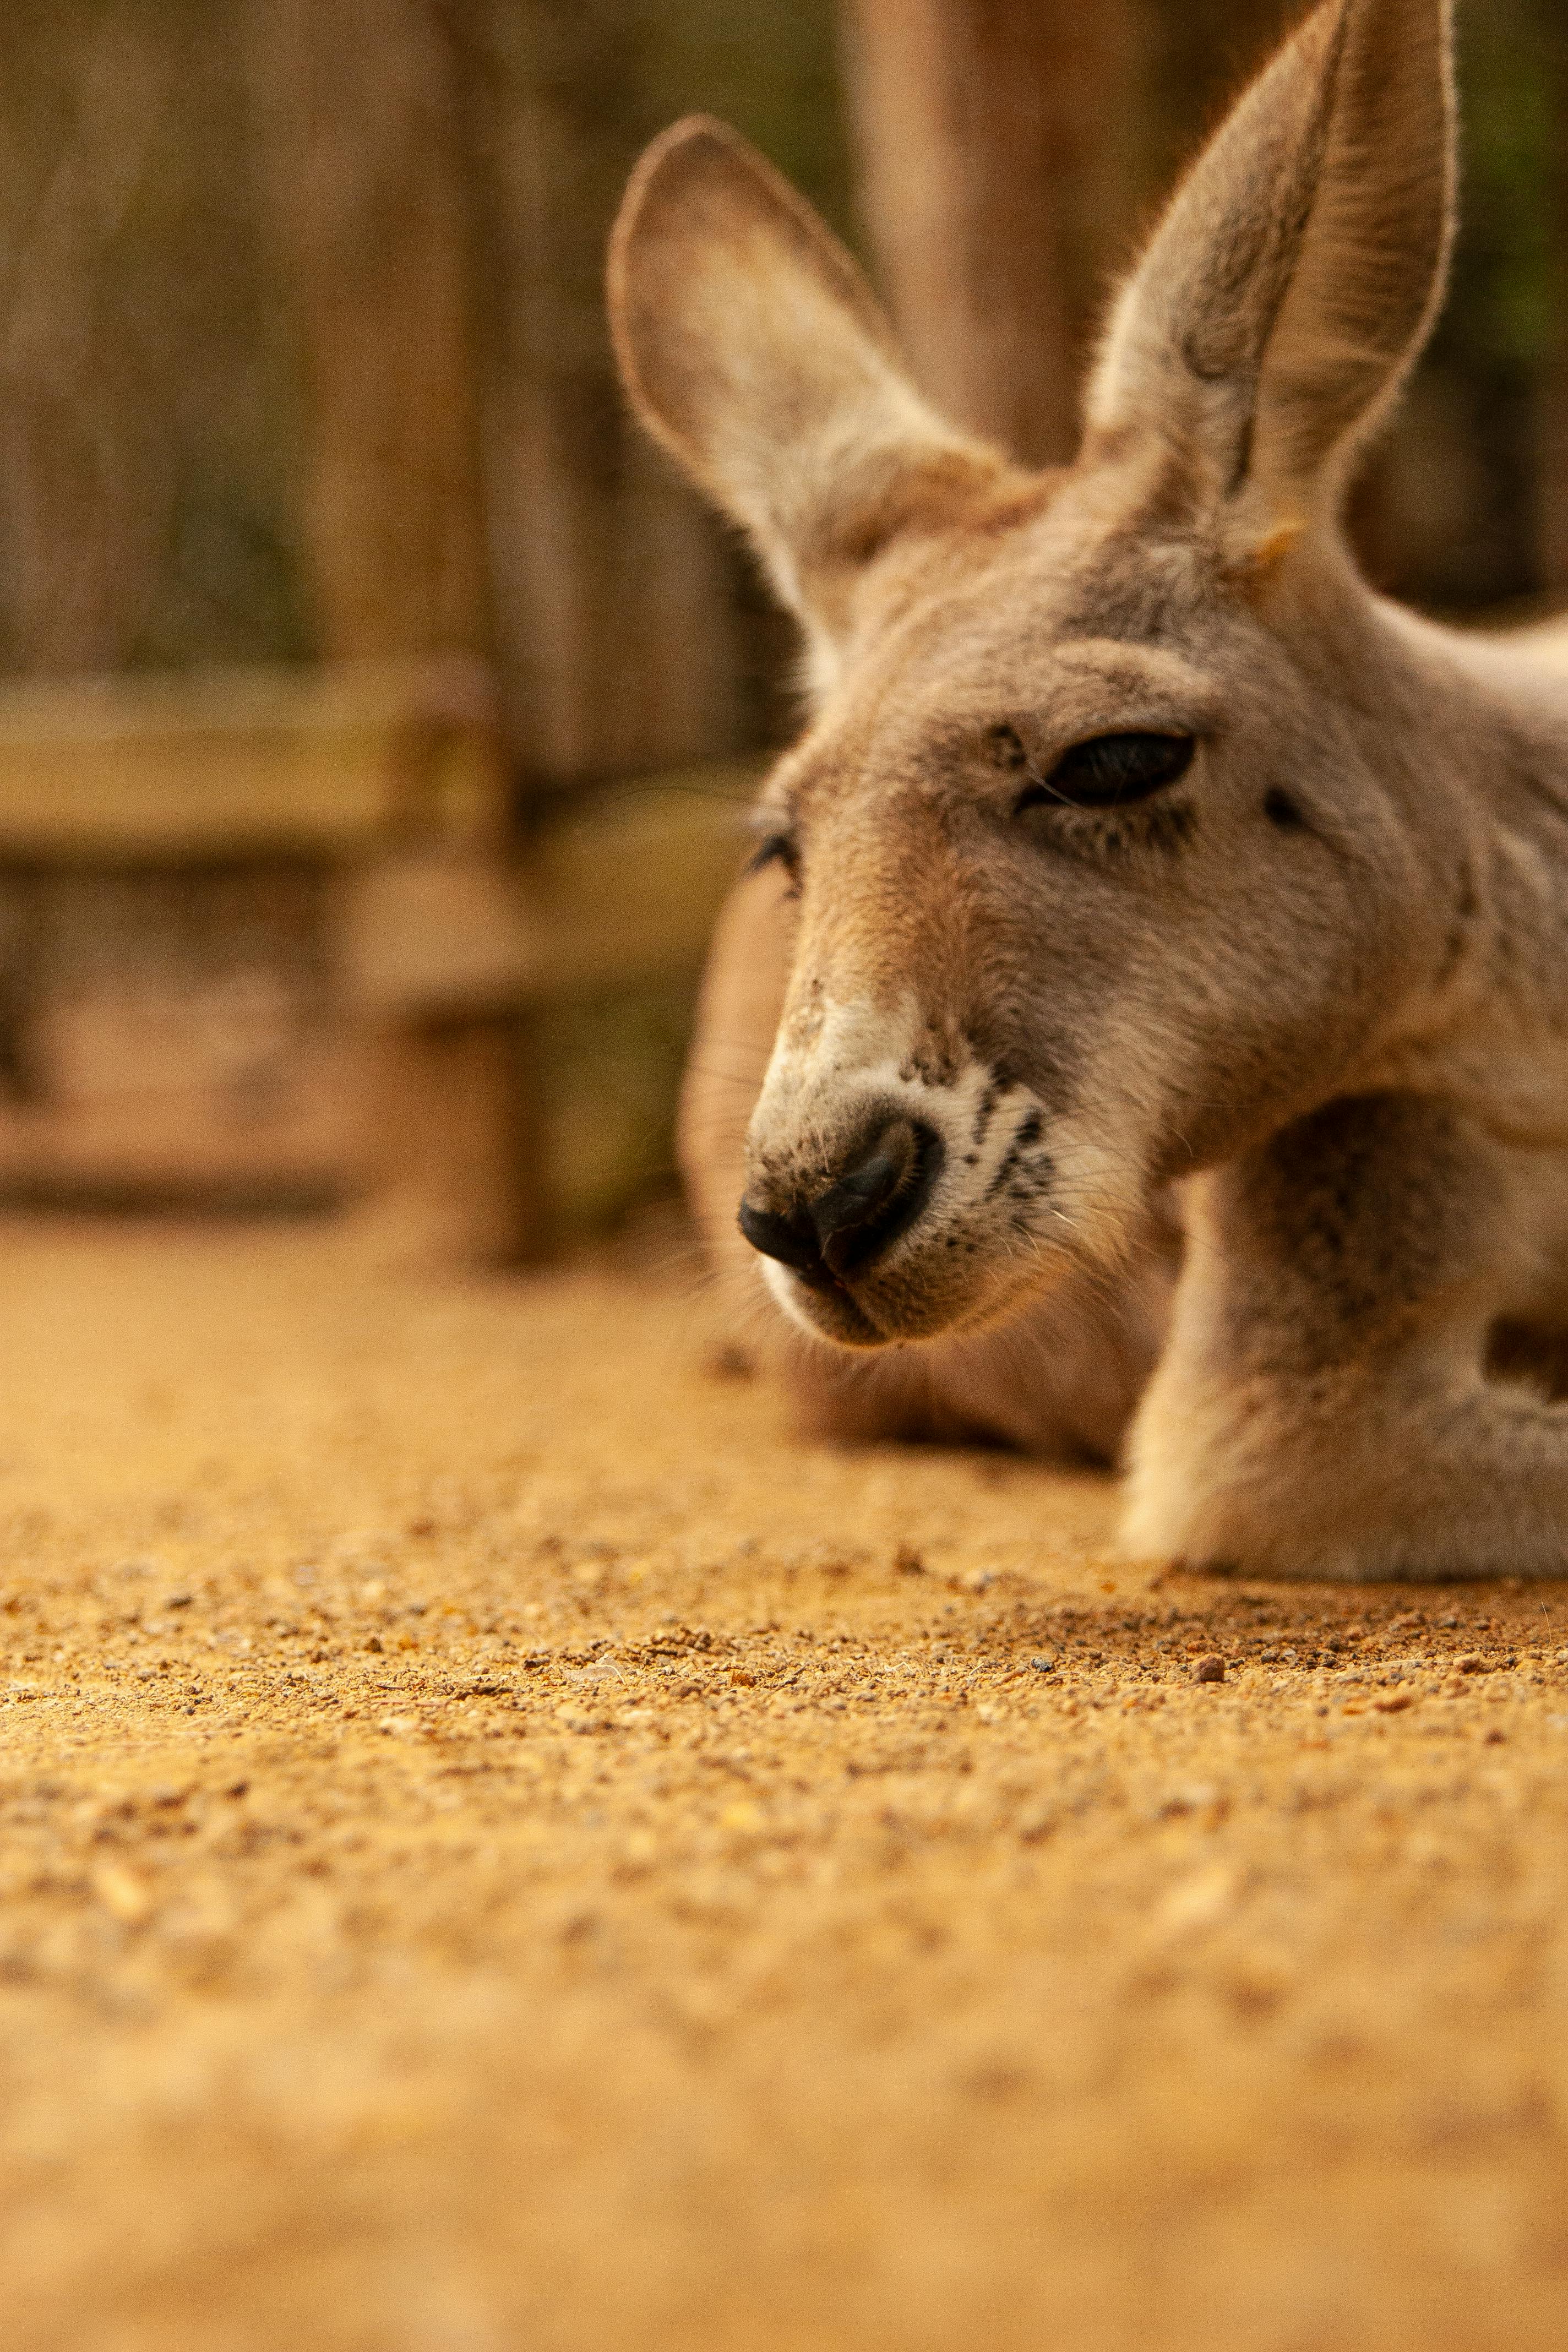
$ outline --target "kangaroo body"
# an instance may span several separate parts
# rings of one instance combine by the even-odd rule
[[[1329,0],[1286,46],[1194,169],[1117,305],[1089,389],[1083,453],[1059,476],[1028,475],[944,426],[913,394],[855,268],[768,167],[712,125],[682,126],[650,153],[629,194],[612,258],[612,304],[626,378],[651,426],[751,533],[806,631],[814,716],[763,795],[760,856],[721,922],[683,1109],[683,1153],[694,1197],[732,1283],[792,1341],[793,1373],[820,1424],[856,1433],[977,1434],[1127,1462],[1126,1541],[1137,1552],[1292,1574],[1563,1573],[1568,1561],[1568,1412],[1545,1392],[1568,1343],[1568,629],[1483,639],[1436,628],[1372,595],[1354,571],[1339,523],[1351,469],[1430,327],[1452,230],[1449,16],[1439,0]]]

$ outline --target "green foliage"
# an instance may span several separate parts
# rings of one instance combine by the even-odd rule
[[[1461,235],[1456,255],[1451,330],[1444,340],[1458,362],[1461,343],[1474,346],[1478,364],[1529,370],[1547,364],[1553,341],[1553,177],[1559,126],[1556,89],[1546,66],[1543,19],[1560,0],[1488,0],[1487,6],[1468,9],[1461,21],[1460,69],[1464,127],[1465,181]]]

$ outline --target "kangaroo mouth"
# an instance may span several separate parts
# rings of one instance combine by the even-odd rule
[[[764,1277],[773,1298],[798,1328],[825,1344],[863,1352],[908,1347],[1004,1325],[1067,1273],[1076,1255],[1074,1222],[1060,1205],[1055,1113],[1037,1090],[978,1063],[944,1089],[914,1081],[868,1090],[836,1118],[833,1099],[814,1121],[797,1110],[773,1133],[763,1125],[751,1145],[749,1190],[737,1207],[741,1234],[768,1263]]]
[[[900,1268],[909,1240],[914,1241],[945,1162],[945,1144],[934,1126],[875,1104],[849,1134],[827,1176],[783,1194],[763,1185],[741,1202],[737,1220],[744,1239],[771,1264],[768,1277],[777,1297],[810,1327],[847,1346],[877,1347],[897,1339],[867,1300],[896,1299],[907,1282]]]
[[[766,1267],[765,1278],[775,1297],[796,1324],[813,1337],[861,1351],[870,1351],[901,1344],[900,1334],[885,1329],[876,1323],[844,1283],[833,1276],[806,1276],[774,1264]]]

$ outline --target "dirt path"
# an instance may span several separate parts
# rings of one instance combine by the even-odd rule
[[[490,1288],[391,1272],[343,1238],[6,1228],[0,1248],[0,2307],[9,2352],[1348,2352],[1568,2344],[1568,1588],[1344,1592],[1226,1585],[1107,1567],[1108,1490],[1002,1459],[800,1450],[766,1390],[705,1375],[700,1319],[655,1283],[593,1269]]]

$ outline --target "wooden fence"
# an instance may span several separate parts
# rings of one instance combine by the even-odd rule
[[[738,857],[738,804],[756,772],[744,762],[708,765],[584,793],[518,841],[489,685],[474,665],[449,662],[21,685],[0,696],[0,1193],[13,1202],[282,1206],[394,1196],[463,1255],[517,1261],[542,1255],[557,1222],[533,1032],[546,1007],[695,978],[715,909]]]

